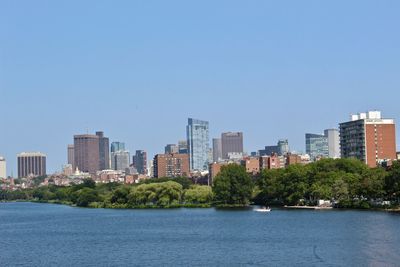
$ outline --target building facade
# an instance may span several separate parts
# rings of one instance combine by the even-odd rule
[[[73,169],[74,167],[74,146],[75,145],[72,144],[68,145],[67,150],[67,164],[73,165],[72,166]]]
[[[218,161],[222,160],[222,146],[221,139],[219,138],[213,138],[212,143],[213,141],[213,162],[220,162]]]
[[[187,133],[187,140],[189,156],[190,170],[193,171],[208,171],[208,164],[209,142],[209,122],[195,119],[189,117],[187,128],[186,127]]]
[[[279,140],[277,145],[278,149],[278,154],[279,156],[283,156],[290,152],[288,140],[286,139],[283,139]]]
[[[132,166],[136,168],[138,173],[143,175],[147,175],[147,153],[143,150],[136,150],[136,152],[133,158]]]
[[[100,170],[100,166],[99,143],[99,137],[96,135],[92,135],[87,134],[83,135],[74,135],[74,169],[77,168],[81,171],[87,173],[95,174],[96,172]]]
[[[109,138],[105,137],[104,138],[104,133],[101,131],[97,132],[96,133],[96,134],[99,138],[99,158],[100,170],[105,170],[110,168],[110,163],[109,142]]]
[[[165,177],[187,177],[190,175],[189,160],[189,154],[180,154],[176,153],[174,154],[159,154],[154,157],[154,177],[158,178]]]
[[[18,174],[18,177],[21,178],[32,176],[42,176],[46,175],[46,155],[42,153],[38,152],[23,152],[17,155]]]
[[[178,140],[179,153],[182,154],[188,154],[188,149],[187,140],[180,140],[179,142]]]
[[[6,159],[5,158],[0,156],[0,178],[7,178],[6,162]]]
[[[242,153],[243,155],[243,133],[241,132],[229,132],[225,133],[221,133],[221,137],[222,159],[228,159],[229,152],[230,153]]]
[[[119,150],[115,152],[112,152],[111,155],[112,170],[122,171],[124,172],[130,165],[130,153],[127,151]]]
[[[328,141],[328,157],[331,158],[336,159],[341,157],[340,152],[340,139],[339,130],[337,129],[327,129],[324,131],[324,135],[327,137]]]
[[[165,154],[169,154],[173,153],[174,154],[179,153],[179,146],[175,144],[167,144],[165,147]]]
[[[324,135],[306,133],[305,135],[306,153],[310,156],[312,161],[314,161],[318,158],[328,158],[329,156],[328,138]]]
[[[371,167],[375,167],[382,162],[396,159],[396,146],[395,123],[393,119],[383,119],[380,111],[369,111],[369,112],[351,116],[351,121],[340,123],[340,145],[342,158],[356,158],[364,162]]]
[[[117,142],[112,142],[111,145],[111,153],[114,152],[120,151],[124,151],[126,150],[125,148],[125,144],[124,142],[120,142],[116,141]]]

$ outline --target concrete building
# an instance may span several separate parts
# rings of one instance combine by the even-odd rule
[[[356,158],[364,162],[371,167],[375,167],[382,162],[396,159],[396,144],[395,123],[393,119],[383,119],[380,111],[370,111],[365,113],[361,113],[351,116],[351,121],[340,123],[340,140],[341,154],[342,158]]]
[[[324,135],[327,137],[328,141],[328,157],[331,158],[335,159],[340,158],[340,139],[339,130],[337,129],[327,129],[324,131]]]
[[[179,153],[179,146],[175,144],[167,144],[165,147],[165,154],[174,154]]]
[[[121,171],[125,171],[130,165],[129,158],[130,160],[130,153],[127,151],[118,150],[120,151],[112,152],[111,155],[112,169],[114,170]]]
[[[277,154],[273,154],[269,156],[264,156],[260,157],[260,170],[267,169],[278,169],[285,168],[286,162],[286,161],[285,157],[281,156],[280,156]]]
[[[224,159],[228,159],[228,154],[231,153],[243,153],[243,133],[241,132],[229,132],[225,133],[221,133],[221,140],[222,158]]]
[[[154,177],[158,178],[165,177],[188,177],[190,173],[189,162],[189,154],[181,154],[175,153],[177,154],[159,154],[154,157]]]
[[[221,160],[222,160],[222,146],[221,139],[219,138],[213,138],[212,143],[213,141],[213,162],[217,162]]]
[[[99,136],[95,135],[86,134],[82,135],[74,135],[74,169],[78,168],[81,172],[95,174],[96,172],[101,170],[100,165]]]
[[[0,156],[0,178],[7,178],[6,163],[6,159],[4,157]]]
[[[101,131],[99,131],[95,133],[99,138],[99,158],[100,170],[105,170],[110,168],[110,164],[109,143],[109,138],[105,137],[104,138],[104,133]]]
[[[132,166],[136,168],[139,174],[143,175],[147,175],[148,174],[147,165],[147,153],[143,150],[136,150],[136,152],[133,158]]]
[[[208,171],[208,155],[210,146],[209,145],[209,122],[191,118],[188,119],[188,124],[186,128],[188,149],[189,155],[190,171]]]
[[[74,167],[74,146],[73,144],[69,144],[67,148],[67,160],[68,158],[67,164],[71,164],[73,169]]]
[[[328,158],[329,156],[329,152],[328,139],[329,138],[324,135],[307,133],[305,135],[306,153],[310,155],[310,156],[313,162],[314,161],[318,158]]]
[[[17,155],[18,174],[18,177],[21,178],[32,176],[42,176],[46,175],[46,155],[42,153],[38,152],[23,152]]]

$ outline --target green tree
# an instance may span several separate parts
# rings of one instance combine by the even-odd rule
[[[248,205],[251,197],[254,185],[250,176],[246,171],[245,167],[235,164],[231,164],[224,166],[222,166],[221,170],[214,180],[213,191],[217,204],[238,205]]]
[[[207,186],[204,186],[196,185],[184,191],[184,199],[185,203],[196,204],[202,204],[211,203],[213,196],[211,187]]]

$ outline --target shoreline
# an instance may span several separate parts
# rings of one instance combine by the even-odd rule
[[[206,209],[213,208],[221,210],[251,210],[255,207],[259,207],[264,205],[233,206],[235,205],[230,206],[224,205],[225,206],[220,206],[209,204],[184,204],[165,206],[156,206],[146,205],[133,207],[113,206],[115,207],[105,206],[91,206],[83,207],[68,203],[64,203],[56,201],[46,201],[24,200],[20,200],[6,201],[2,200],[0,203],[29,203],[46,204],[61,205],[68,206],[76,208],[95,209],[104,209],[127,210],[148,210],[163,209],[167,210],[170,209],[179,209],[183,208],[192,209]],[[375,208],[362,209],[352,208],[339,208],[329,207],[307,206],[290,206],[287,205],[283,206],[271,206],[276,209],[285,210],[291,210],[328,211],[375,211],[393,213],[400,213],[400,208],[385,209]]]

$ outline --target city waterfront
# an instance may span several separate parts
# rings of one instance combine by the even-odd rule
[[[348,266],[396,266],[400,261],[398,246],[400,242],[400,233],[398,229],[400,218],[399,214],[371,211],[345,211],[273,210],[269,213],[259,213],[249,210],[190,209],[138,210],[85,209],[61,205],[26,203],[0,203],[0,262],[2,266],[153,266]]]

